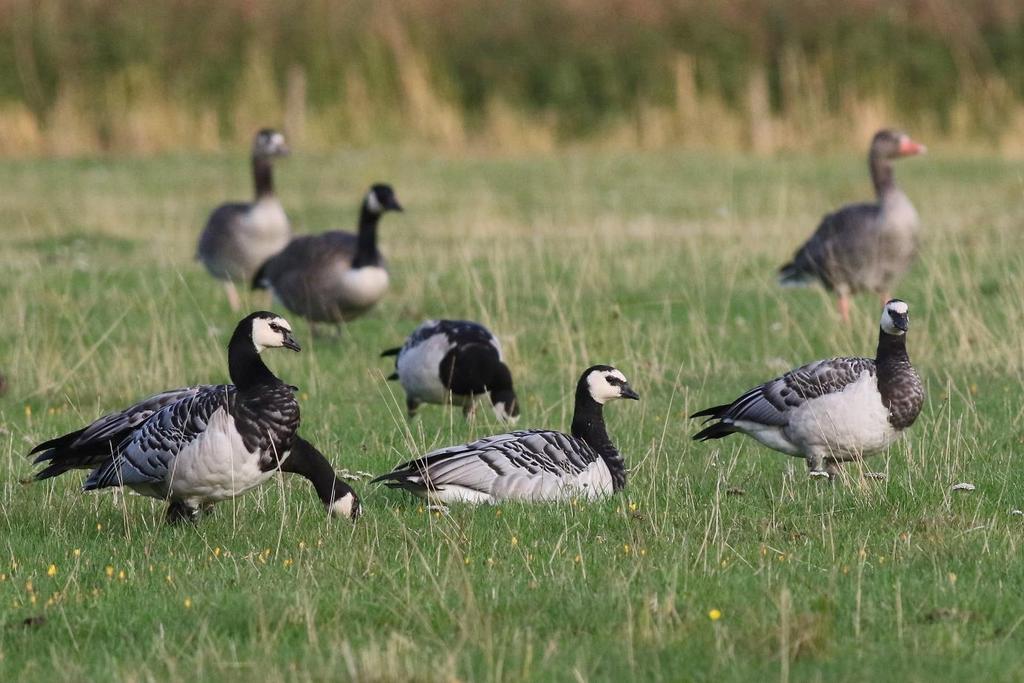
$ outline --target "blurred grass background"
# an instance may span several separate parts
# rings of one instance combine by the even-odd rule
[[[230,0],[219,1],[7,0],[0,2],[0,155],[69,155],[108,151],[138,154],[180,149],[210,150],[248,143],[255,127],[282,124],[294,144],[316,151],[339,145],[417,144],[454,150],[482,147],[502,151],[545,151],[569,143],[621,148],[677,146],[771,152],[781,149],[815,150],[861,143],[879,126],[897,122],[923,138],[1018,155],[1024,152],[1024,4],[1010,0],[861,0],[839,3],[804,0],[519,0],[302,1]]]

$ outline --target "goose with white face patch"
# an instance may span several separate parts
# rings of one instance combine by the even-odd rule
[[[849,321],[850,295],[863,291],[875,292],[885,303],[895,283],[908,269],[917,252],[918,215],[912,203],[895,182],[892,165],[894,159],[926,153],[926,148],[901,131],[881,129],[873,138],[869,154],[869,165],[876,196],[876,202],[847,205],[824,217],[813,235],[796,253],[792,261],[780,269],[779,282],[785,286],[799,286],[818,280],[838,296],[839,313],[844,322]]]
[[[746,434],[768,447],[793,456],[805,458],[811,476],[830,477],[836,475],[844,462],[859,460],[885,450],[916,420],[923,406],[924,387],[906,352],[906,335],[909,325],[908,304],[895,299],[887,302],[882,311],[877,351],[874,359],[841,357],[811,363],[748,391],[732,403],[709,408],[691,415],[718,421],[693,436],[694,440],[718,439],[737,432]]]
[[[225,203],[216,208],[210,215],[198,241],[197,256],[212,276],[223,281],[232,310],[239,310],[241,303],[235,284],[239,281],[248,284],[260,266],[287,245],[291,237],[290,225],[282,206],[274,192],[273,175],[273,162],[275,158],[288,155],[289,151],[283,135],[273,129],[263,129],[256,134],[252,147],[252,167],[255,189],[255,201],[245,203]]]
[[[240,321],[228,346],[228,365],[233,384],[184,387],[152,396],[120,412],[104,416],[84,428],[40,444],[32,450],[38,464],[47,465],[34,476],[41,481],[77,469],[92,469],[83,489],[88,490],[124,485],[144,495],[169,501],[168,522],[196,519],[201,509],[240,494],[268,480],[276,471],[291,472],[310,480],[330,514],[358,514],[359,502],[352,489],[338,478],[322,454],[295,433],[299,425],[299,408],[294,396],[294,388],[280,381],[263,362],[260,353],[269,348],[299,349],[286,319],[269,312],[256,312]]]
[[[423,323],[408,337],[402,347],[384,351],[381,356],[396,356],[396,372],[388,379],[397,379],[405,390],[409,417],[414,417],[418,406],[423,403],[462,405],[466,417],[473,413],[476,397],[489,394],[495,414],[501,420],[512,423],[518,419],[519,410],[511,373],[504,361],[500,342],[487,328],[477,322],[454,320],[431,320]]]
[[[606,365],[597,365],[585,370],[577,385],[571,434],[548,430],[518,431],[489,437],[470,443],[434,451],[398,466],[394,470],[375,479],[390,487],[403,489],[437,503],[496,503],[504,500],[543,501],[567,500],[576,497],[594,499],[610,495],[621,490],[626,485],[626,467],[622,456],[611,441],[606,430],[602,407],[608,402],[619,398],[639,399],[620,370]]]
[[[377,246],[377,227],[383,212],[403,210],[390,185],[374,184],[365,197],[360,212],[358,234],[336,231],[294,238],[283,251],[268,260],[253,278],[253,288],[268,288],[286,308],[314,322],[338,323],[352,320],[372,308],[385,294],[389,286],[389,276],[385,261]]]

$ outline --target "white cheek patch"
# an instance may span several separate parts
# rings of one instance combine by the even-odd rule
[[[606,372],[604,371],[594,371],[588,377],[588,387],[590,395],[597,403],[601,404],[621,396],[620,390],[608,382],[606,375],[616,376],[625,381],[625,378],[617,371]]]
[[[258,353],[267,348],[272,348],[281,347],[283,343],[283,338],[281,334],[271,329],[271,324],[273,323],[278,325],[284,329],[290,331],[290,325],[283,318],[275,318],[271,320],[258,318],[253,320],[252,333],[252,337],[253,343]]]
[[[276,133],[271,137],[272,144],[276,147],[280,147],[284,146],[284,136],[280,133]]]
[[[371,190],[367,195],[365,201],[367,208],[370,212],[379,214],[382,210],[381,204],[373,190]]]
[[[893,335],[900,335],[904,334],[904,331],[897,328],[890,314],[890,308],[892,308],[895,312],[900,313],[896,308],[896,304],[890,304],[883,312],[880,325],[883,330],[888,334]],[[903,304],[904,311],[901,312],[906,314],[906,304]]]
[[[351,518],[355,504],[355,497],[352,493],[348,493],[339,499],[335,500],[329,509],[332,517]]]

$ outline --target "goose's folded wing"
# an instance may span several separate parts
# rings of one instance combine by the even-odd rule
[[[109,440],[118,436],[126,436],[128,431],[135,429],[157,412],[167,406],[193,395],[215,389],[214,385],[198,385],[169,390],[145,399],[121,412],[107,415],[90,424],[74,441],[71,447],[78,447],[90,443]]]
[[[542,494],[584,474],[599,457],[596,452],[579,439],[556,431],[531,430],[510,433],[487,438],[468,444],[438,450],[396,467],[394,471],[379,478],[392,486],[412,486],[435,490],[450,486],[458,486],[493,495],[499,487],[504,494],[527,497],[531,494]]]
[[[112,486],[153,483],[165,480],[178,453],[205,431],[214,413],[227,407],[236,390],[233,385],[207,386],[189,394],[155,412],[121,442],[113,459],[92,473],[84,484],[85,491]]]
[[[860,378],[864,372],[875,373],[875,365],[873,360],[865,358],[835,358],[812,363],[793,370],[778,378],[752,389],[739,398],[714,417],[736,421],[746,421],[766,425],[783,426],[788,423],[788,412],[802,405],[808,400],[828,394],[839,392]]]

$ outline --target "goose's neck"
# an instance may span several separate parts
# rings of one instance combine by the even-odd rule
[[[280,381],[265,364],[256,349],[247,331],[243,332],[236,331],[229,344],[228,351],[228,360],[229,372],[232,383],[237,387],[240,392],[245,392],[261,386],[280,383]]]
[[[582,440],[597,452],[606,464],[612,477],[613,488],[616,492],[624,488],[626,481],[626,470],[624,460],[608,436],[603,415],[603,406],[595,401],[589,394],[584,391],[577,393],[575,410],[571,430],[573,436]]]
[[[273,196],[274,192],[272,165],[272,161],[269,157],[253,155],[252,164],[255,192],[257,200],[267,197]]]
[[[355,497],[354,491],[349,485],[337,477],[335,471],[325,456],[307,441],[297,436],[294,441],[291,453],[280,465],[281,471],[297,474],[308,480],[313,486],[320,500],[329,511],[334,503],[350,493]]]
[[[357,252],[352,264],[354,268],[379,265],[379,255],[377,251],[377,228],[380,217],[379,213],[370,211],[364,203],[360,213],[357,243]]]
[[[876,196],[881,201],[886,194],[896,189],[892,161],[879,155],[872,153],[869,157],[869,165]]]

